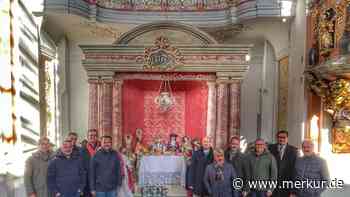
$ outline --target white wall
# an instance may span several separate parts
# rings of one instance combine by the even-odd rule
[[[69,65],[68,50],[68,42],[66,38],[64,37],[59,41],[57,45],[58,63],[58,69],[57,71],[59,76],[58,77],[58,106],[59,114],[58,112],[59,119],[58,124],[59,135],[59,139],[62,139],[63,134],[68,131],[70,126],[69,111],[69,82],[68,69]]]
[[[250,141],[254,141],[257,137],[261,137],[269,142],[273,141],[276,128],[276,123],[278,84],[278,72],[276,59],[284,55],[288,55],[289,49],[288,50],[289,44],[288,40],[289,32],[289,23],[283,23],[282,20],[273,19],[269,21],[259,20],[254,20],[250,21],[245,24],[246,28],[243,32],[236,34],[232,38],[225,40],[225,43],[248,44],[246,43],[254,44],[253,50],[251,52],[251,65],[242,84],[241,101],[241,135],[245,136]],[[258,127],[257,118],[258,114],[261,114],[261,134],[258,134]],[[261,98],[259,92],[262,89]]]
[[[88,120],[88,87],[87,76],[85,71],[81,64],[82,54],[81,50],[78,45],[80,43],[76,41],[70,41],[69,44],[70,67],[69,71],[70,85],[69,83],[70,91],[69,97],[70,103],[70,129],[76,132],[81,136],[85,134],[87,130]]]
[[[261,136],[258,136],[264,139],[268,142],[272,142],[274,138],[274,134],[276,129],[276,111],[278,103],[276,98],[277,94],[277,88],[276,84],[278,83],[278,79],[277,66],[275,58],[274,49],[268,41],[264,41],[264,55],[263,66],[261,75],[262,75],[261,91],[262,99],[261,112],[262,116],[261,120]]]
[[[306,116],[306,101],[304,97],[304,85],[303,74],[305,67],[304,58],[305,52],[306,30],[305,1],[296,1],[296,14],[295,18],[291,22],[290,42],[289,59],[289,65],[288,98],[288,118],[287,125],[289,133],[289,141],[291,144],[300,145],[303,128],[303,124]]]
[[[262,70],[263,59],[264,53],[264,47],[263,42],[259,43],[254,43],[254,47],[251,53],[251,63],[248,71],[242,83],[241,90],[241,127],[240,134],[246,138],[249,143],[257,138],[257,125],[260,99],[259,94],[259,90],[261,86]]]
[[[94,37],[90,35],[85,35],[83,31],[82,33],[78,35],[76,33],[66,36],[70,36],[69,45],[69,75],[66,77],[69,77],[69,109],[70,125],[69,129],[78,133],[81,139],[85,137],[88,127],[88,95],[89,97],[88,88],[88,80],[87,75],[82,65],[81,61],[83,56],[82,51],[79,45],[90,44],[109,44],[113,43],[114,39],[113,38],[99,37]]]

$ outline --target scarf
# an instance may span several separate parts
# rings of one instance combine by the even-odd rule
[[[215,174],[215,180],[218,181],[223,181],[224,179],[224,166],[222,165],[220,165],[216,163],[214,164]]]

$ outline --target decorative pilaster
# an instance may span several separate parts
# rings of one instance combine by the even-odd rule
[[[215,143],[215,147],[220,148],[224,148],[227,142],[228,136],[228,126],[229,106],[229,99],[228,84],[226,83],[219,83],[217,87],[217,121],[216,128]]]
[[[111,79],[101,79],[97,80],[89,80],[89,116],[88,129],[97,129],[99,136],[106,135],[112,135],[112,90],[113,84]]]
[[[122,144],[122,90],[123,80],[115,80],[113,84],[113,99],[112,110],[113,108],[112,117],[112,130],[113,144],[113,148],[119,148]]]
[[[217,95],[216,88],[216,83],[214,82],[209,81],[207,82],[208,88],[208,99],[207,116],[207,120],[206,137],[208,137],[215,141],[215,137],[216,121],[216,99]]]
[[[230,107],[229,126],[229,140],[230,138],[230,137],[235,135],[239,135],[240,133],[239,128],[240,130],[240,98],[241,84],[239,80],[237,80],[235,81],[229,85],[230,103]]]
[[[88,125],[88,129],[98,129],[98,81],[96,80],[89,80],[89,104]]]
[[[112,97],[113,81],[111,80],[103,80],[101,86],[102,91],[101,100],[100,122],[100,128],[99,132],[103,135],[112,135],[112,102],[113,98]]]

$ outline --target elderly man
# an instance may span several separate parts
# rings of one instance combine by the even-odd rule
[[[274,157],[266,148],[266,142],[262,139],[257,139],[255,142],[255,151],[251,152],[247,157],[247,161],[249,176],[249,180],[254,181],[277,181],[277,165]],[[270,185],[266,185],[266,187],[260,185],[255,188],[249,188],[251,191],[251,197],[270,197],[274,188],[270,187]]]
[[[297,154],[297,148],[288,144],[288,132],[283,130],[282,130],[278,132],[277,132],[276,136],[277,140],[278,143],[270,145],[269,149],[271,153],[275,158],[277,162],[278,174],[278,180],[281,186],[281,181],[287,181],[292,180],[293,176],[293,171]],[[273,193],[273,197],[288,197],[290,192],[290,190],[286,188],[284,189],[280,189],[276,188]]]
[[[313,185],[319,187],[308,187],[306,184],[301,187],[294,190],[293,194],[289,195],[292,197],[320,197],[322,192],[327,188],[322,187],[322,181],[329,181],[329,173],[326,161],[320,157],[315,154],[314,149],[314,143],[310,140],[304,140],[302,143],[303,156],[296,159],[294,175],[294,181],[303,182],[309,181],[314,183]]]
[[[214,154],[214,162],[206,167],[204,178],[204,182],[207,190],[210,196],[213,197],[237,197],[239,196],[238,192],[233,189],[232,184],[232,180],[233,180],[238,177],[237,176],[235,171],[232,165],[226,162],[225,163],[224,155],[224,151],[220,149],[215,149]]]
[[[72,144],[71,140],[68,136],[64,141],[61,147],[57,153],[54,159],[49,162],[48,170],[48,174],[47,178],[49,191],[53,194],[54,197],[60,197],[58,196],[67,197],[77,197],[81,195],[85,185],[86,173],[81,159],[78,155],[72,154]]]
[[[38,149],[39,150],[34,153],[27,159],[25,167],[24,180],[25,187],[27,196],[32,197],[48,197],[49,195],[47,184],[47,176],[48,162],[52,158],[54,154],[51,150],[50,140],[46,137],[39,138]]]
[[[116,151],[112,149],[112,136],[102,136],[102,146],[91,159],[90,167],[89,180],[90,187],[92,195],[98,197],[117,197],[117,192],[118,187],[122,185],[121,164],[120,157]]]
[[[248,174],[248,171],[247,166],[245,160],[245,155],[241,152],[240,145],[240,137],[238,136],[232,136],[230,140],[230,144],[228,148],[226,149],[225,154],[225,160],[233,166],[236,172],[238,177],[242,179],[244,183],[246,183]],[[247,189],[245,186],[240,192],[241,192],[243,196],[245,196],[247,192],[246,193]]]
[[[198,150],[193,152],[193,154],[191,160],[192,162],[190,168],[189,174],[188,187],[192,190],[195,197],[200,197],[207,196],[208,192],[204,184],[204,175],[206,167],[213,162],[213,156],[212,143],[210,139],[208,138],[204,138],[202,142],[202,147]]]

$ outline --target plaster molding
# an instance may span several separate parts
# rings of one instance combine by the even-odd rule
[[[127,32],[120,36],[120,38],[113,43],[116,44],[127,44],[133,40],[134,39],[146,33],[151,31],[163,29],[180,31],[193,36],[198,39],[202,41],[204,45],[209,44],[217,44],[218,42],[212,37],[208,34],[204,32],[193,26],[188,25],[181,23],[175,22],[171,22],[157,21],[159,22],[146,23],[148,24],[141,25]]]
[[[97,21],[109,23],[135,24],[137,25],[146,24],[157,20],[168,21],[174,21],[183,22],[200,27],[218,27],[237,24],[243,21],[250,20],[256,18],[276,18],[285,17],[281,15],[281,5],[275,0],[270,0],[258,1],[260,0],[243,1],[237,4],[207,10],[208,6],[199,9],[189,10],[183,10],[189,7],[187,6],[182,6],[181,9],[175,10],[163,9],[155,10],[151,8],[140,10],[126,6],[118,9],[105,7],[100,5],[96,5],[96,1],[89,2],[82,0],[45,0],[45,14],[75,14],[93,21]],[[293,11],[292,16],[295,15]]]

